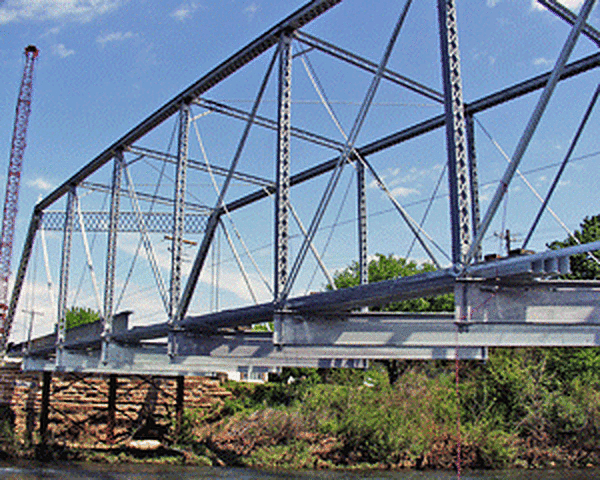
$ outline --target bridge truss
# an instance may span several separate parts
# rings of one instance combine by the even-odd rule
[[[525,251],[530,235],[515,255],[482,260],[482,248],[552,97],[563,81],[584,80],[587,89],[600,63],[598,51],[571,60],[578,39],[600,47],[600,34],[587,22],[595,1],[586,0],[577,15],[552,0],[539,1],[570,27],[553,69],[468,102],[464,101],[455,0],[437,0],[436,27],[439,48],[436,71],[441,71],[440,91],[393,69],[394,49],[405,28],[422,20],[411,16],[412,1],[399,2],[399,12],[380,59],[372,61],[305,31],[311,22],[339,4],[342,0],[315,0],[306,4],[194,83],[105,150],[35,206],[7,314],[14,319],[38,237],[46,235],[55,243],[59,266],[55,332],[17,346],[25,351],[25,368],[144,373],[203,373],[236,368],[272,368],[282,366],[360,366],[373,358],[484,358],[487,346],[600,346],[600,283],[558,280],[569,271],[570,256],[600,250],[600,242],[538,253]],[[535,96],[515,147],[487,201],[481,202],[481,163],[474,138],[479,116]],[[434,150],[444,166],[434,165],[428,174],[447,175],[448,195],[438,194],[439,183],[417,221],[387,175],[393,166],[402,169],[407,156],[421,156],[424,166]],[[399,242],[399,249],[412,243],[436,271],[375,283],[367,283],[368,247],[377,237]],[[67,330],[66,314],[72,299],[74,262],[85,256],[102,320],[90,325]],[[343,223],[333,207],[355,184],[351,232],[343,231],[333,247],[336,269],[355,261],[360,285],[336,291],[325,255],[335,227]],[[369,312],[368,307],[444,293],[455,293],[456,309],[452,314],[410,314]],[[357,105],[335,105],[317,72],[339,68],[340,90],[355,95],[354,81],[364,90]],[[221,244],[230,247],[240,275],[221,279],[222,298],[206,278],[218,278]],[[428,107],[391,119],[381,110],[378,97],[422,102]],[[373,204],[384,198],[398,223],[388,230],[389,217],[379,223],[368,210],[374,192]],[[222,99],[234,95],[228,82],[237,77],[236,94],[241,83],[255,92],[249,105]],[[599,94],[590,89],[591,99],[563,163],[568,163]],[[429,225],[426,217],[433,204],[445,204],[444,220]],[[128,304],[131,275],[137,267],[141,295]],[[103,288],[95,278],[93,257],[100,255],[104,265]],[[87,233],[101,234],[102,254],[91,252]],[[238,305],[222,309],[217,305],[235,290]],[[540,209],[544,213],[560,179],[561,168]],[[250,332],[249,326],[271,322],[274,331]],[[314,294],[315,272],[330,288]],[[309,109],[307,91],[318,101],[321,114]],[[152,310],[150,317],[137,321],[138,312]],[[542,213],[538,214],[530,231],[534,232]],[[79,255],[73,240],[82,239]]]

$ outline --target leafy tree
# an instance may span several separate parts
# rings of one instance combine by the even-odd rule
[[[385,255],[377,252],[374,259],[369,262],[368,269],[368,281],[372,283],[434,271],[435,267],[428,263],[419,264],[391,254]],[[371,309],[375,311],[402,311],[406,312],[445,311],[451,311],[455,308],[453,294],[444,294],[434,297],[416,298],[393,303]],[[334,275],[334,283],[338,289],[351,287],[359,285],[359,267],[356,261],[350,266]]]
[[[77,307],[73,307],[66,311],[66,328],[69,329],[84,325],[90,324],[95,322],[101,319],[100,313],[89,308]]]
[[[570,279],[579,279],[583,280],[600,279],[600,264],[588,254],[583,253],[575,255],[571,257],[571,274],[565,276]],[[581,230],[576,230],[573,235],[582,244],[589,243],[595,241],[600,240],[600,214],[590,217],[585,217],[583,221],[580,225]],[[552,249],[564,248],[569,246],[573,246],[578,244],[572,236],[562,241],[554,241],[547,246]],[[592,252],[592,254],[595,258],[600,260],[600,251]]]

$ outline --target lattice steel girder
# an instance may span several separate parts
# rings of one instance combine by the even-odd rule
[[[146,228],[149,233],[159,233],[172,234],[174,221],[172,213],[160,212],[142,212]],[[83,219],[84,225],[87,232],[107,232],[109,228],[110,217],[108,212],[83,212]],[[184,216],[184,232],[191,234],[200,234],[204,232],[205,227],[208,216],[203,214],[191,214],[189,213]],[[42,222],[42,228],[47,231],[61,231],[64,224],[65,212],[50,211],[44,214]],[[136,213],[128,211],[119,213],[117,231],[122,232],[135,233],[139,232]],[[76,212],[75,218],[78,223],[79,217]]]
[[[167,119],[178,112],[180,104],[185,101],[189,103],[246,65],[279,42],[280,37],[283,32],[297,29],[302,27],[329,9],[341,2],[341,0],[313,0],[292,14],[229,58],[162,107],[108,148],[55,190],[38,204],[39,210],[44,210],[67,193],[70,185],[79,184],[111,160],[116,151],[126,149]]]
[[[367,238],[368,233],[367,226],[367,203],[366,192],[367,188],[366,181],[365,166],[363,162],[357,162],[357,203],[358,235],[358,256],[359,278],[359,284],[363,285],[368,283],[368,245]]]
[[[188,144],[191,113],[189,105],[183,104],[180,111],[179,124],[178,151],[178,156],[174,195],[173,222],[171,253],[171,272],[169,306],[169,315],[171,320],[180,298],[181,288],[183,239],[185,224],[185,206],[186,186],[188,159]]]
[[[479,186],[477,166],[477,155],[475,137],[475,132],[474,117],[471,115],[467,115],[465,119],[465,123],[468,148],[468,161],[470,176],[471,202],[471,211],[472,231],[475,235],[479,226],[480,220]],[[475,257],[475,261],[481,261],[481,248]]]
[[[290,198],[290,172],[291,154],[290,150],[291,138],[291,111],[292,63],[292,37],[285,33],[281,38],[279,57],[278,96],[278,136],[276,168],[275,215],[275,227],[274,290],[274,301],[279,303],[282,299],[282,294],[288,279],[289,245],[288,247],[289,236]]]
[[[105,361],[107,344],[110,340],[113,328],[114,289],[117,251],[117,241],[118,227],[120,212],[120,198],[119,191],[121,187],[124,165],[123,152],[118,152],[114,159],[111,189],[110,204],[108,219],[107,251],[106,258],[103,315],[103,341],[102,356]],[[84,224],[80,216],[79,220],[82,225]],[[82,215],[79,210],[78,214]]]
[[[454,0],[438,0],[438,9],[440,33],[442,75],[444,87],[445,116],[448,163],[452,249],[452,260],[455,265],[464,263],[469,247],[472,235],[471,214],[471,173],[467,156],[468,149],[467,144],[463,99],[456,9]]]
[[[63,349],[63,345],[66,338],[66,316],[68,289],[68,284],[70,269],[72,238],[74,223],[74,215],[76,196],[76,191],[75,186],[71,186],[67,199],[65,219],[63,233],[60,276],[59,281],[58,310],[56,345],[57,350],[56,361],[57,366],[61,365]]]

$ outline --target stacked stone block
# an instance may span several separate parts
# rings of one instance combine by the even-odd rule
[[[111,443],[126,444],[132,440],[147,439],[165,440],[173,437],[176,419],[176,399],[177,383],[174,377],[139,376],[130,375],[117,377],[115,420],[111,438],[109,431],[109,375],[101,375],[54,373],[51,384],[48,435],[49,441],[73,448],[101,448]],[[0,369],[0,407],[17,440],[24,443],[39,442],[38,436],[41,404],[42,373],[21,372],[19,365],[8,365]],[[201,377],[184,377],[184,410],[210,408],[231,394],[217,380]]]

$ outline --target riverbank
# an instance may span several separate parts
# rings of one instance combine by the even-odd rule
[[[25,444],[17,438],[5,443],[5,454],[16,457],[89,461],[105,463],[150,463],[296,469],[455,469],[460,445],[460,461],[463,468],[476,469],[503,468],[587,468],[600,466],[600,355],[597,349],[499,349],[490,351],[488,362],[461,362],[457,391],[454,362],[398,362],[391,364],[375,364],[370,370],[287,370],[283,376],[267,384],[225,383],[220,386],[231,393],[209,407],[186,409],[179,435],[169,432],[151,442],[121,442],[111,448],[68,448],[52,441],[45,450]],[[391,375],[397,380],[390,385]]]

